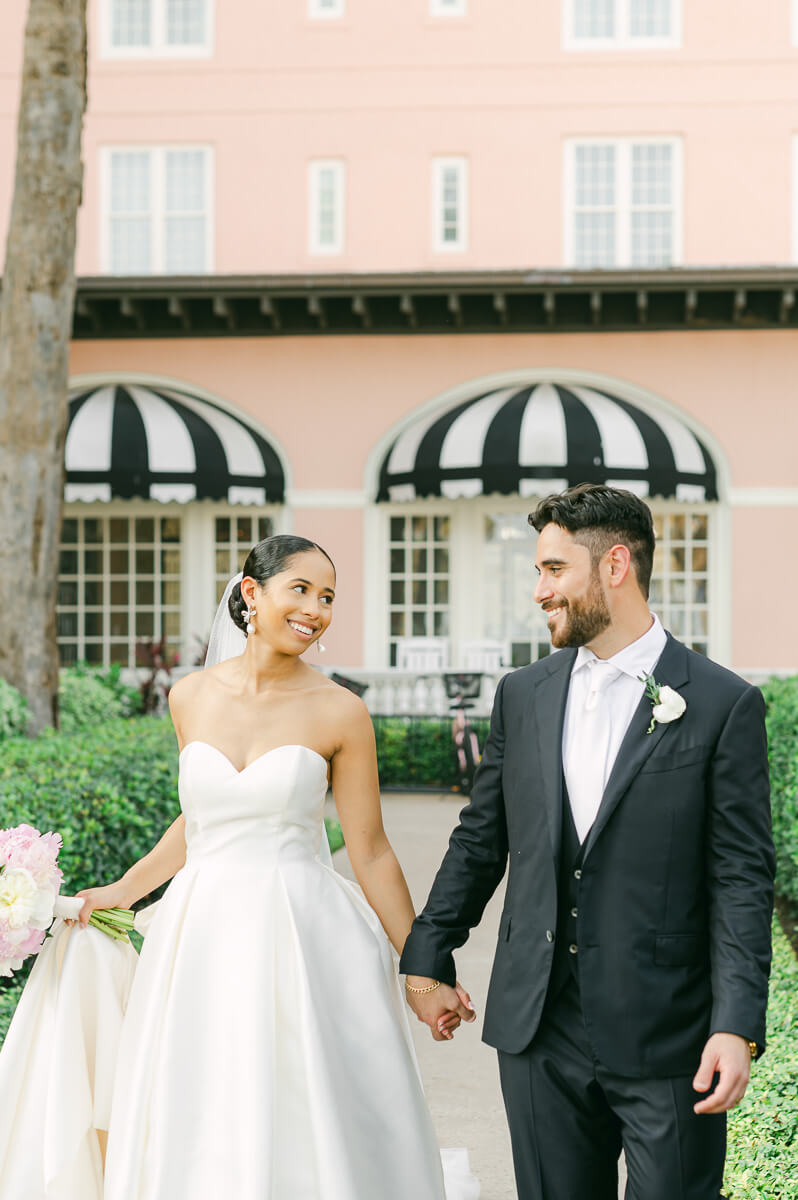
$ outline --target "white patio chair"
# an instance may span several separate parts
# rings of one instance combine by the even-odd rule
[[[422,637],[397,638],[396,647],[396,665],[398,669],[423,673],[440,672],[446,670],[448,657],[448,640],[443,638]]]
[[[486,673],[499,672],[503,666],[509,665],[509,648],[506,642],[490,639],[463,642],[460,649],[461,669],[465,671],[477,671]]]

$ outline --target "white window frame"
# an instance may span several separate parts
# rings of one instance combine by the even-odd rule
[[[369,514],[370,531],[367,544],[375,553],[364,557],[364,585],[367,598],[365,650],[366,666],[372,669],[389,669],[390,625],[390,580],[388,552],[390,544],[390,520],[392,516],[447,516],[450,522],[449,549],[449,658],[451,669],[458,669],[463,645],[473,638],[482,638],[485,614],[483,589],[474,585],[475,557],[482,544],[484,518],[494,514],[528,514],[533,509],[541,497],[489,496],[454,501],[438,498],[401,503],[381,503],[373,506]],[[703,515],[707,517],[709,562],[707,575],[708,657],[723,663],[729,660],[729,634],[723,597],[728,594],[726,545],[728,534],[723,521],[724,505],[714,502],[691,504],[677,501],[645,498],[654,515]],[[530,531],[530,614],[536,607],[532,597],[536,576],[532,562],[534,534]],[[532,629],[529,640],[533,643],[540,640]],[[682,639],[689,643],[693,636],[688,632]]]
[[[147,153],[151,156],[150,189],[150,218],[152,222],[151,260],[148,274],[165,275],[166,220],[167,214],[165,202],[165,169],[166,153],[174,151],[202,151],[204,155],[205,216],[206,220],[203,270],[194,273],[199,275],[214,273],[215,225],[215,158],[214,147],[206,144],[178,144],[146,145],[127,144],[102,147],[100,166],[101,200],[100,249],[101,272],[105,274],[112,274],[111,253],[111,160],[114,153]]]
[[[112,43],[113,12],[113,0],[101,0],[100,11],[100,57],[106,59],[141,59],[164,58],[190,59],[212,57],[215,47],[215,0],[205,0],[205,38],[203,42],[193,45],[174,45],[166,42],[166,0],[150,0],[152,8],[152,43],[147,46],[119,46]]]
[[[234,522],[238,516],[267,517],[272,521],[276,533],[289,532],[285,506],[274,504],[253,507],[220,503],[196,502],[185,504],[161,504],[157,502],[112,500],[107,503],[70,502],[64,505],[64,517],[127,518],[173,516],[181,521],[181,595],[179,607],[181,634],[179,643],[169,642],[170,648],[180,652],[180,667],[173,672],[178,676],[194,669],[193,662],[200,648],[202,640],[209,632],[218,602],[216,598],[215,542],[215,522],[217,517],[230,517]],[[106,620],[101,638],[103,664],[109,659],[111,642],[139,640],[133,632],[123,637],[111,637]],[[110,594],[106,585],[102,615],[110,609]],[[76,608],[80,619],[86,612],[81,597]],[[135,668],[122,668],[128,678],[136,678]],[[128,610],[135,619],[136,599],[131,599]],[[75,577],[81,587],[86,576],[80,570]],[[141,607],[155,611],[164,607],[157,603]],[[74,639],[79,642],[83,640],[79,632]],[[109,576],[102,575],[107,586]]]
[[[468,248],[469,197],[468,192],[469,182],[468,159],[463,156],[443,156],[432,159],[432,212],[433,248],[436,253],[466,252]],[[447,242],[444,237],[444,172],[453,169],[457,171],[458,202],[457,207],[457,240]]]
[[[566,139],[564,150],[564,229],[563,252],[565,266],[577,269],[575,262],[575,152],[577,147],[585,145],[614,146],[616,154],[616,261],[596,269],[631,266],[631,179],[632,147],[639,145],[670,145],[672,150],[673,234],[671,261],[661,267],[648,269],[664,269],[681,264],[683,259],[683,153],[682,138],[676,135],[615,137],[579,137]]]
[[[345,14],[345,0],[333,0],[332,6],[328,7],[323,5],[322,0],[308,0],[308,18],[314,20],[331,20],[343,18]]]
[[[468,0],[430,0],[430,17],[462,17],[467,15],[467,4]]]
[[[308,248],[310,254],[328,256],[344,253],[346,215],[346,172],[344,160],[339,158],[313,159],[308,166]],[[335,202],[334,219],[334,238],[332,243],[322,243],[319,236],[320,230],[320,174],[326,170],[332,170],[334,175]]]
[[[672,33],[666,37],[643,37],[630,35],[630,0],[614,0],[616,36],[602,38],[580,37],[575,34],[575,17],[574,0],[562,0],[562,43],[564,51],[600,51],[638,51],[682,48],[682,0],[671,0]]]

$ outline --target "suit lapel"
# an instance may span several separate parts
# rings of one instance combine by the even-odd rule
[[[605,789],[597,815],[586,839],[584,858],[589,854],[596,840],[625,793],[649,756],[668,731],[668,724],[657,724],[651,734],[647,733],[652,713],[651,701],[644,694],[636,708],[619,750]],[[677,689],[689,681],[686,648],[668,633],[666,645],[652,673],[657,683]]]
[[[558,862],[561,841],[562,807],[562,742],[564,718],[571,673],[576,654],[574,650],[562,650],[547,659],[548,672],[536,686],[530,697],[526,728],[536,728],[540,769],[540,780],[547,808],[548,822],[554,858]]]

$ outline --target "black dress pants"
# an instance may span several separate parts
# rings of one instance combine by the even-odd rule
[[[546,1011],[533,1043],[521,1054],[498,1053],[501,1082],[510,1131],[519,1200],[618,1200],[618,1158],[623,1147],[628,1173],[626,1200],[719,1200],[726,1146],[726,1114],[696,1115],[692,1106],[702,1097],[692,1089],[691,1077],[637,1079],[614,1075],[595,1060],[587,1037],[576,981],[569,981]]]

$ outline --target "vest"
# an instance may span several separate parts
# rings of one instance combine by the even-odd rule
[[[563,778],[562,795],[562,836],[558,880],[558,917],[555,935],[553,963],[547,992],[546,1005],[554,1001],[566,982],[572,978],[578,985],[578,955],[577,918],[580,890],[581,867],[585,843],[580,844],[573,818],[567,787]]]

